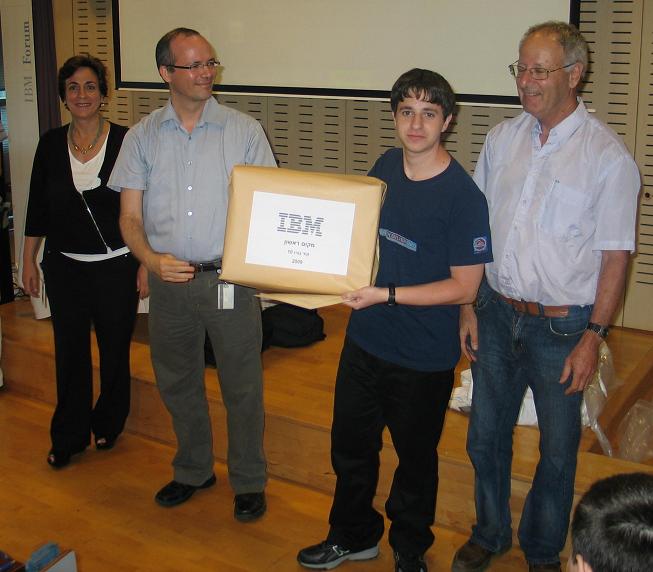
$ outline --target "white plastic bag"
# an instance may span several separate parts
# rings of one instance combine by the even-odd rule
[[[619,447],[617,457],[627,460],[641,463],[653,458],[653,403],[640,399],[632,407],[621,422],[617,431]]]
[[[613,455],[612,448],[599,423],[598,418],[602,411],[608,396],[622,383],[616,378],[611,353],[606,343],[602,342],[599,351],[599,359],[597,369],[592,379],[585,389],[583,402],[581,406],[581,413],[583,426],[589,426],[595,433],[604,453],[609,456]],[[473,384],[471,369],[461,371],[461,386],[454,388],[449,405],[452,409],[467,413],[471,407]],[[534,404],[532,391],[529,386],[525,394],[517,421],[517,425],[530,425],[537,426],[537,416]]]
[[[449,405],[452,409],[466,413],[470,412],[473,390],[473,382],[471,368],[461,372],[461,386],[457,387],[453,390]],[[533,400],[533,395],[531,389],[527,388],[520,410],[517,422],[518,425],[537,425],[537,417]]]

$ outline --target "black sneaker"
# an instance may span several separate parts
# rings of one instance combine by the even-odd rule
[[[369,560],[377,557],[379,553],[378,545],[372,547],[367,549],[355,552],[344,547],[324,540],[322,543],[310,546],[303,549],[298,553],[297,559],[300,564],[307,568],[329,570],[334,568],[346,560]]]
[[[395,572],[428,572],[428,568],[423,556],[423,555],[407,554],[394,551],[395,567]]]

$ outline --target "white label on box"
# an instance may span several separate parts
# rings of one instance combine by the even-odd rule
[[[355,210],[355,203],[351,203],[254,191],[245,263],[254,264],[347,276],[348,263]]]

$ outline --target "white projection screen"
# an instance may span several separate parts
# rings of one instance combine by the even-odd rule
[[[433,69],[446,77],[459,95],[459,101],[479,101],[500,102],[514,99],[515,87],[506,67],[517,58],[517,46],[523,32],[533,24],[553,19],[578,23],[578,0],[192,0],[184,2],[162,2],[158,0],[113,0],[116,83],[119,89],[165,89],[155,65],[154,50],[157,41],[165,32],[180,26],[196,29],[212,43],[222,64],[217,80],[219,90],[225,92],[356,97],[386,97],[393,82],[403,72],[414,67]]]

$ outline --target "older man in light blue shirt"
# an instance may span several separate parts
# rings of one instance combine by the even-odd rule
[[[495,261],[486,266],[486,282],[481,285],[475,308],[461,309],[461,344],[472,365],[474,390],[467,449],[475,469],[476,522],[470,540],[455,554],[452,572],[480,572],[512,544],[510,497],[513,429],[526,387],[532,387],[540,432],[540,458],[520,521],[518,538],[531,572],[560,572],[559,554],[565,544],[574,489],[577,451],[580,437],[580,407],[583,390],[597,366],[598,349],[623,294],[628,257],[635,247],[635,220],[640,179],[636,165],[619,137],[589,113],[576,93],[588,61],[587,43],[574,27],[564,23],[550,22],[529,29],[520,43],[519,59],[510,66],[525,113],[497,125],[488,135],[473,177],[488,199]]]
[[[227,410],[229,479],[235,494],[234,516],[241,521],[253,521],[265,512],[266,465],[263,450],[263,420],[260,306],[251,289],[221,283],[218,278],[223,249],[230,173],[235,164],[276,165],[264,132],[253,118],[218,104],[211,94],[218,63],[213,47],[196,31],[179,27],[163,36],[157,45],[156,57],[161,77],[170,85],[170,99],[166,106],[155,111],[135,125],[127,135],[108,185],[122,193],[120,224],[126,242],[149,271],[151,300],[149,321],[151,356],[161,396],[170,413],[179,446],[174,461],[174,478],[154,496],[159,505],[170,507],[185,502],[198,490],[215,484],[211,425],[204,388],[204,337],[207,330],[215,353],[223,400]]]

